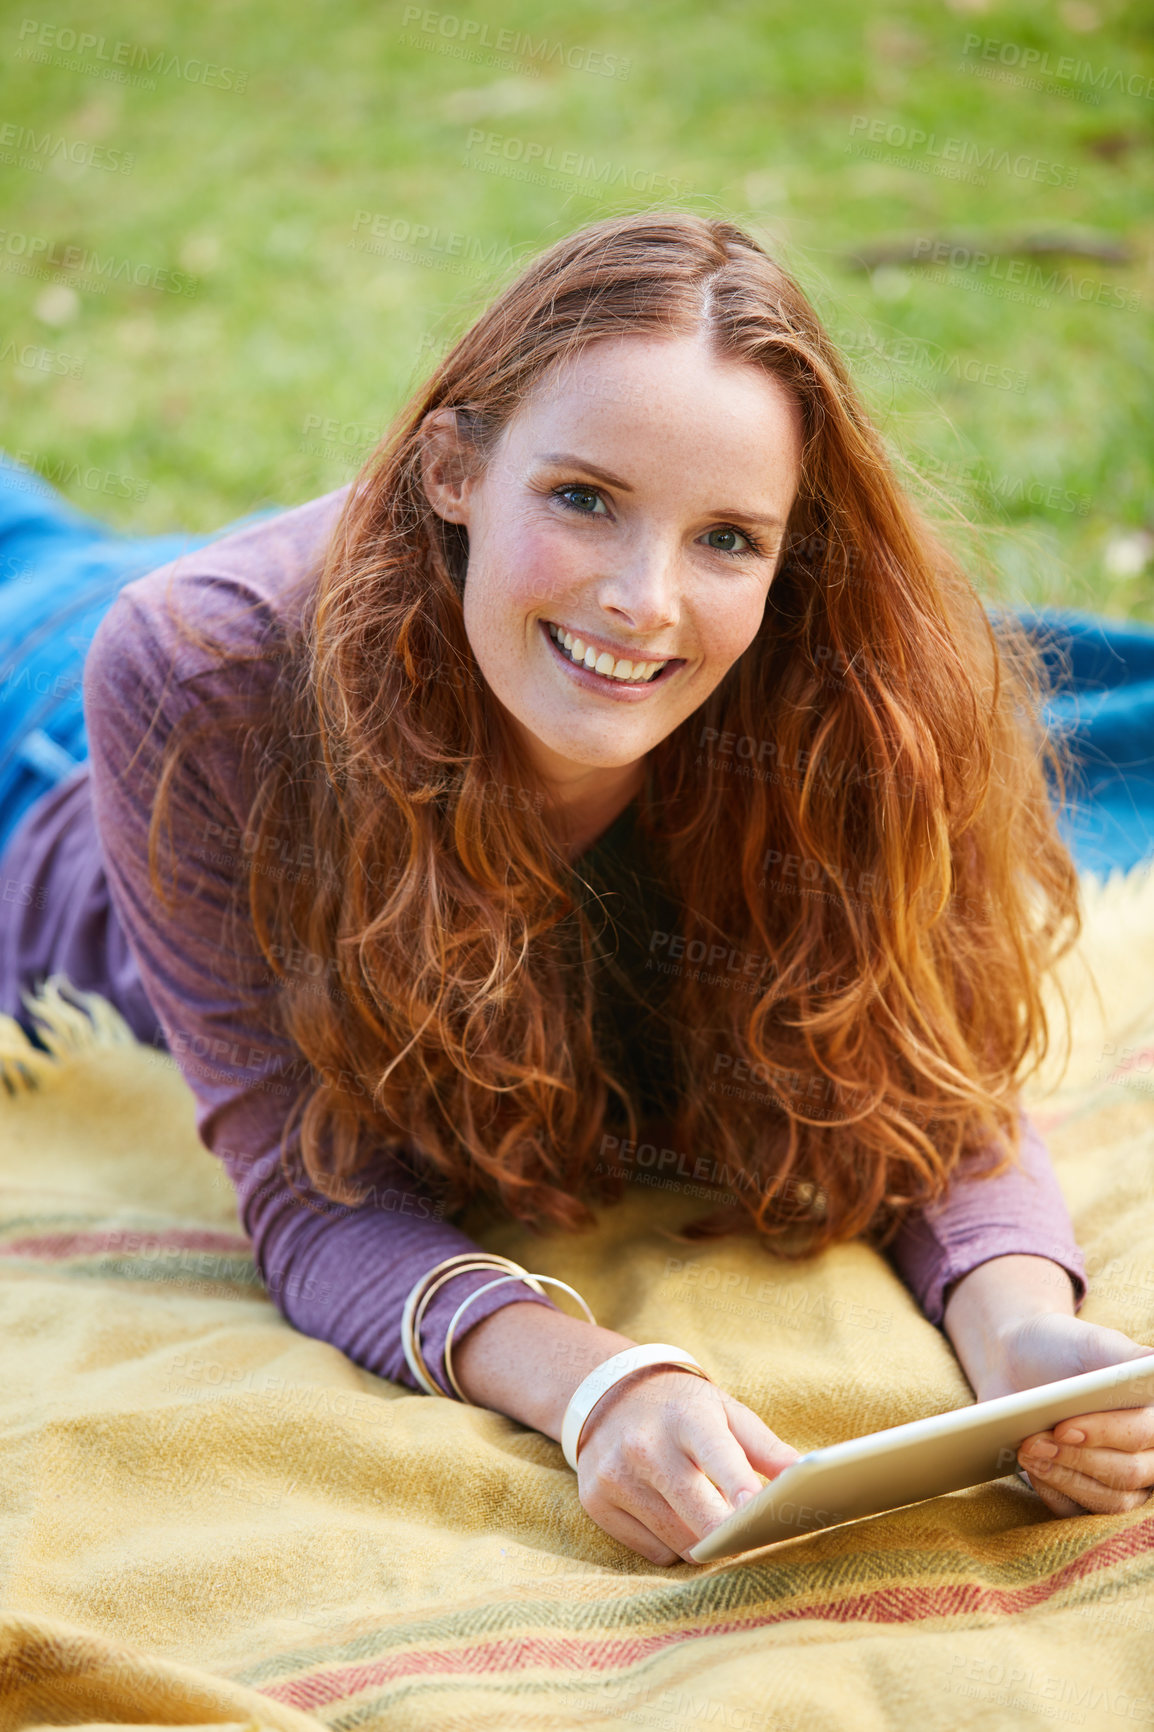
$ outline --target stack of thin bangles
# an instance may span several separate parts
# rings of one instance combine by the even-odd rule
[[[541,1283],[563,1290],[580,1305],[588,1321],[596,1327],[596,1320],[586,1301],[567,1283],[547,1275],[529,1272],[509,1259],[482,1251],[470,1251],[442,1261],[418,1280],[407,1297],[401,1321],[401,1336],[405,1360],[419,1388],[428,1394],[449,1398],[448,1393],[433,1380],[420,1348],[420,1328],[429,1303],[440,1288],[457,1276],[490,1270],[499,1271],[494,1279],[468,1294],[452,1316],[446,1334],[443,1355],[446,1377],[457,1400],[469,1404],[452,1369],[452,1349],[459,1321],[467,1308],[484,1294],[508,1282],[523,1281],[544,1298]],[[668,1344],[648,1344],[631,1347],[603,1361],[582,1381],[569,1401],[563,1420],[561,1446],[568,1465],[576,1472],[578,1451],[585,1426],[594,1409],[616,1384],[637,1370],[660,1365],[687,1370],[709,1381],[708,1375],[691,1355]]]

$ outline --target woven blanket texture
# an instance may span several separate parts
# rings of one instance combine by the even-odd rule
[[[51,1051],[34,1049],[13,1019],[0,1018],[0,1471],[0,1732],[49,1725],[381,1730],[761,1727],[771,1731],[1154,1725],[1154,1508],[1058,1521],[1016,1477],[766,1549],[744,1562],[658,1569],[609,1538],[585,1515],[557,1444],[497,1414],[411,1393],[358,1368],[335,1348],[297,1333],[278,1313],[256,1273],[226,1173],[195,1136],[193,1096],[168,1055],[140,1046],[105,1000],[48,982],[34,1009]],[[670,1235],[702,1210],[701,1198],[639,1182],[587,1235],[538,1237],[478,1212],[461,1223],[491,1248],[574,1284],[604,1323],[637,1339],[677,1341],[790,1442],[804,1450],[955,1407],[973,1398],[945,1337],[925,1320],[883,1258],[859,1243],[790,1264],[743,1238],[691,1246]],[[1062,1082],[1059,1051],[1027,1090],[1086,1249],[1091,1286],[1082,1314],[1154,1344],[1154,866],[1085,881],[1084,941],[1064,967],[1076,1037]]]

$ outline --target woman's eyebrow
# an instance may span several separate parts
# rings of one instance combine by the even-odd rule
[[[577,467],[593,475],[598,479],[625,492],[633,492],[630,484],[579,455],[564,452],[539,454],[537,461],[547,465]],[[782,520],[776,516],[768,516],[750,511],[742,507],[718,507],[715,512],[719,516],[741,517],[769,528],[781,527]]]
[[[539,456],[537,460],[545,464],[560,466],[571,466],[583,469],[601,480],[626,492],[634,491],[630,484],[586,459],[577,455],[568,453],[546,453]]]

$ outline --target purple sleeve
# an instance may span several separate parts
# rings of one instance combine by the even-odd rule
[[[1076,1305],[1080,1306],[1086,1291],[1085,1265],[1046,1145],[1032,1120],[1023,1112],[1021,1162],[993,1179],[972,1176],[984,1162],[980,1153],[971,1157],[939,1202],[909,1217],[888,1249],[892,1262],[931,1323],[941,1325],[949,1286],[987,1260],[1009,1254],[1027,1254],[1047,1258],[1065,1268],[1074,1281]]]
[[[372,1188],[357,1207],[342,1207],[321,1196],[306,1180],[295,1131],[287,1150],[297,1195],[281,1170],[279,1144],[288,1109],[307,1088],[312,1067],[279,1029],[273,1010],[275,986],[247,918],[246,806],[229,751],[201,748],[186,758],[171,790],[172,851],[160,846],[161,883],[170,885],[170,858],[179,862],[179,896],[169,910],[149,886],[147,835],[163,746],[176,717],[198,704],[208,663],[175,636],[163,610],[164,581],[179,567],[173,593],[184,612],[223,610],[213,623],[253,617],[253,603],[268,603],[267,574],[279,558],[300,563],[292,523],[307,507],[243,535],[258,538],[250,571],[231,539],[126,585],[96,631],[85,665],[84,700],[91,755],[91,794],[111,898],[171,1054],[195,1096],[197,1129],[203,1144],[222,1161],[236,1189],[240,1216],[270,1296],[295,1328],[334,1345],[376,1375],[414,1386],[401,1349],[399,1327],[404,1300],[416,1279],[442,1260],[475,1245],[442,1217],[436,1193],[383,1158],[357,1185]],[[449,1318],[466,1294],[495,1277],[485,1271],[448,1282],[428,1312],[421,1340],[429,1370],[444,1385],[442,1342]],[[522,1283],[509,1283],[469,1307],[460,1335],[507,1303],[552,1304]],[[242,991],[254,990],[261,1011],[243,1008]]]

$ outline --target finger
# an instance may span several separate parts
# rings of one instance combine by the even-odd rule
[[[1132,1489],[1114,1488],[1073,1469],[1054,1462],[1044,1463],[1023,1457],[1022,1462],[1036,1488],[1041,1490],[1042,1486],[1064,1494],[1090,1513],[1120,1513],[1140,1506],[1148,1499],[1148,1489]]]
[[[1084,1507],[1054,1488],[1046,1485],[1045,1480],[1040,1478],[1036,1483],[1030,1480],[1031,1488],[1052,1513],[1065,1518],[1082,1515],[1088,1513]]]
[[[730,1396],[723,1394],[722,1398],[730,1429],[754,1469],[772,1479],[800,1457],[800,1451],[784,1442],[750,1409]]]
[[[1117,1489],[1137,1489],[1154,1484],[1154,1449],[1092,1449],[1088,1446],[1069,1442],[1069,1436],[1080,1437],[1080,1430],[1067,1431],[1056,1425],[1051,1432],[1032,1434],[1018,1448],[1019,1463],[1028,1470],[1039,1470],[1056,1465],[1074,1470]],[[1124,1420],[1125,1415],[1120,1412],[1113,1415],[1094,1416],[1104,1420]],[[1109,1436],[1109,1426],[1098,1428]]]
[[[679,1553],[668,1546],[640,1521],[619,1507],[606,1504],[595,1510],[588,1504],[584,1504],[588,1514],[609,1535],[654,1564],[663,1567],[683,1561]]]
[[[742,1451],[725,1429],[724,1415],[716,1411],[710,1420],[684,1418],[676,1436],[679,1447],[674,1454],[665,1449],[650,1454],[643,1443],[635,1443],[630,1464],[637,1477],[626,1506],[642,1516],[667,1542],[683,1553],[732,1512],[734,1506],[697,1462],[698,1453],[711,1461],[719,1473],[723,1466],[732,1474],[734,1465],[725,1455],[725,1439],[740,1464],[746,1462]],[[750,1494],[760,1489],[760,1482],[746,1463],[744,1473],[751,1477]]]
[[[1072,1446],[1057,1446],[1057,1454],[1039,1454],[1037,1450],[1022,1453],[1022,1464],[1032,1473],[1036,1467],[1052,1469],[1058,1467],[1076,1472],[1111,1489],[1125,1491],[1148,1490],[1154,1483],[1154,1451],[1131,1452],[1120,1450],[1080,1448]],[[1051,1479],[1052,1474],[1043,1474],[1044,1478]]]
[[[1088,1446],[1133,1451],[1154,1448],[1154,1407],[1116,1410],[1073,1417],[1060,1422],[1051,1429],[1054,1440],[1060,1444],[1084,1444]]]
[[[687,1526],[663,1495],[663,1489],[654,1485],[648,1472],[644,1478],[602,1473],[587,1498],[580,1498],[588,1512],[602,1525],[607,1525],[601,1518],[615,1510],[646,1530],[652,1539],[679,1557],[695,1544],[700,1535]]]
[[[761,1490],[761,1479],[727,1421],[728,1417],[723,1411],[705,1416],[687,1416],[680,1429],[679,1441],[699,1470],[698,1475],[663,1489],[672,1506],[690,1526],[698,1525],[699,1536],[737,1507],[739,1497],[744,1501]]]
[[[1078,1473],[1114,1491],[1142,1494],[1139,1501],[1144,1501],[1154,1484],[1154,1450],[1147,1451],[1060,1449],[1056,1462],[1064,1469]]]

